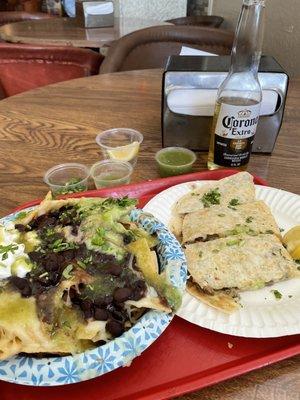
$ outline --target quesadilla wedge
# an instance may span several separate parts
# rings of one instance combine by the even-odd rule
[[[196,240],[200,241],[204,241],[237,234],[245,233],[251,236],[264,233],[276,234],[280,238],[280,231],[273,216],[268,207],[263,201],[256,201],[252,203],[248,203],[229,208],[226,206],[221,206],[208,208],[185,215],[183,219],[182,228],[182,243],[189,243]]]
[[[248,172],[241,172],[212,183],[207,184],[193,190],[178,200],[173,209],[174,214],[185,214],[197,211],[206,208],[218,206],[228,206],[235,207],[235,205],[242,204],[255,201],[255,189],[253,183],[253,178]]]
[[[139,317],[148,309],[152,309],[169,313],[176,310],[181,301],[181,292],[170,284],[166,275],[159,272],[156,257],[157,238],[147,232],[131,221],[129,214],[136,204],[135,199],[90,198],[54,200],[48,195],[44,201],[32,211],[27,213],[20,213],[14,222],[0,228],[0,361],[21,352],[28,353],[72,354],[81,352],[112,340],[134,325]],[[147,273],[151,269],[151,276]]]
[[[193,282],[197,284],[203,292],[209,295],[220,294],[221,290],[226,294],[231,290],[237,291],[253,290],[258,289],[273,283],[299,276],[297,265],[283,246],[278,237],[272,234],[263,234],[255,236],[249,236],[245,234],[231,236],[206,242],[199,242],[186,246],[185,253],[187,258],[188,268]],[[222,304],[219,304],[219,308],[222,308]],[[206,301],[209,302],[209,296]]]

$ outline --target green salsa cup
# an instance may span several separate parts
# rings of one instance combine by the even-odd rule
[[[158,151],[155,156],[155,159],[158,165],[159,173],[161,177],[165,177],[179,175],[191,172],[194,164],[196,160],[196,156],[194,152],[188,149],[179,147],[168,147]]]

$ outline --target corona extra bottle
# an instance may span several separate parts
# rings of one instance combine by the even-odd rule
[[[265,0],[244,0],[236,31],[231,57],[231,66],[228,74],[218,91],[216,104],[211,131],[211,136],[208,160],[208,169],[229,168],[246,169],[248,164],[259,118],[260,107],[262,98],[262,92],[258,77],[258,70],[261,54],[263,34]]]

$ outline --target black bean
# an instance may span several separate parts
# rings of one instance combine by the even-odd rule
[[[106,266],[100,270],[107,274],[109,274],[115,276],[120,276],[122,272],[122,267],[120,265],[116,264],[111,264],[107,266]]]
[[[124,311],[119,311],[115,309],[113,311],[112,309],[111,315],[114,320],[124,323],[127,318],[127,317],[124,313]]]
[[[72,235],[77,236],[79,227],[75,225],[73,225],[71,231]]]
[[[27,228],[25,225],[21,224],[16,224],[15,226],[15,230],[16,228],[19,232],[23,233],[21,232],[26,232]]]
[[[60,253],[61,257],[63,257],[63,259],[67,262],[68,262],[74,259],[74,250],[70,249],[65,251],[64,251]]]
[[[45,258],[43,262],[43,266],[46,271],[58,271],[60,267],[58,260],[58,255],[54,253],[49,253]]]
[[[108,321],[106,325],[106,329],[113,337],[117,337],[121,336],[124,331],[124,325],[117,321],[112,320]]]
[[[115,301],[118,303],[122,303],[129,299],[130,299],[132,293],[132,289],[127,287],[123,287],[125,288],[119,288],[115,289],[113,294],[114,300]]]
[[[139,280],[135,282],[133,286],[133,292],[131,298],[132,300],[137,301],[144,297],[147,287],[144,281],[140,280]]]
[[[110,305],[113,301],[113,296],[109,295],[107,295],[101,298],[97,298],[95,302],[95,306],[98,307],[106,307]]]
[[[44,256],[42,253],[35,251],[31,251],[33,252],[29,252],[28,255],[31,261],[36,263],[38,264],[43,260]]]
[[[84,300],[80,302],[80,307],[83,312],[86,319],[92,318],[94,314],[94,310],[92,301],[88,300]]]
[[[76,258],[82,259],[86,257],[87,255],[87,249],[85,244],[80,244],[78,248],[76,249],[74,254]]]
[[[14,277],[11,278],[11,283],[18,289],[23,297],[30,297],[32,293],[32,290],[30,284],[28,280],[24,278]]]
[[[95,308],[94,316],[95,320],[103,321],[107,321],[109,317],[109,314],[107,310],[99,308]]]
[[[126,235],[123,237],[123,241],[125,245],[126,245],[132,242],[133,239],[131,235]]]

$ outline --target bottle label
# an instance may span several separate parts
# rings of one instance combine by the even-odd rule
[[[217,122],[216,124],[214,140],[214,162],[218,165],[229,167],[239,167],[247,164],[249,160],[256,130],[259,118],[260,103],[253,105],[244,106],[238,105],[232,105],[221,103]]]

